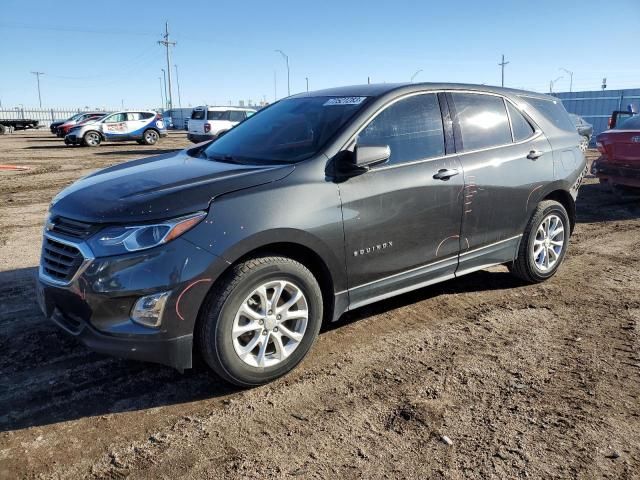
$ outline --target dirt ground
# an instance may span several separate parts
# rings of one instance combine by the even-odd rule
[[[581,189],[576,230],[564,265],[552,280],[536,286],[521,285],[500,266],[357,310],[324,330],[311,354],[294,373],[270,385],[243,391],[227,386],[201,366],[182,375],[168,368],[101,356],[74,342],[43,317],[36,306],[33,283],[39,256],[41,227],[50,198],[66,185],[97,168],[189,145],[183,133],[175,133],[152,148],[133,143],[104,145],[96,149],[70,148],[44,131],[0,136],[0,163],[33,166],[32,171],[0,173],[0,478],[94,478],[193,479],[259,478],[640,478],[640,201],[614,197],[589,178]]]

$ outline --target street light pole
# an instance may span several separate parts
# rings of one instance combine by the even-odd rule
[[[550,83],[550,88],[549,93],[553,93],[553,87],[556,82],[565,77],[561,76],[559,78],[558,76],[555,80],[551,80]]]
[[[411,82],[412,84],[414,80],[417,75],[423,71],[424,70],[420,69],[416,71],[411,77],[410,83]]]
[[[44,72],[37,72],[39,71],[32,72],[34,71],[30,72],[35,75],[36,75],[37,79],[38,96],[39,100],[39,107],[42,108],[41,94],[39,78],[40,78],[40,75],[44,75]]]
[[[157,42],[166,48],[167,73],[168,79],[168,98],[165,94],[167,101],[168,110],[171,110],[173,106],[172,99],[171,69],[170,66],[171,62],[170,51],[170,47],[176,45],[176,42],[169,41],[169,37],[168,22],[165,22],[165,33],[163,36],[163,40]]]
[[[184,120],[183,117],[182,109],[181,104],[181,97],[179,80],[178,73],[178,67],[176,63],[174,66],[175,67],[176,75],[176,79],[178,98],[178,106],[180,110],[180,116],[182,121]]]
[[[161,105],[164,110],[164,103],[163,88],[162,77],[159,76],[158,79],[159,79],[161,98]]]
[[[161,69],[163,73],[164,85],[164,93],[165,103],[163,107],[166,110],[168,110],[169,101],[169,97],[167,93],[167,80],[166,73],[165,69]]]
[[[276,52],[280,53],[285,60],[286,61],[287,73],[287,88],[288,96],[290,96],[291,95],[290,90],[290,76],[289,57],[281,50],[277,49]]]
[[[568,70],[569,69],[561,68],[559,69],[567,73],[570,77],[570,87],[569,92],[572,92],[573,74],[573,72]]]
[[[307,77],[305,77],[306,83],[306,91],[309,92],[309,78]]]

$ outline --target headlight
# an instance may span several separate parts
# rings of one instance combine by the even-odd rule
[[[110,226],[100,231],[88,241],[90,246],[97,257],[114,255],[148,249],[168,242],[180,236],[195,226],[206,217],[206,212],[198,212],[193,214],[152,224],[128,226]]]

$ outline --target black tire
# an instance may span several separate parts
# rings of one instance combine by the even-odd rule
[[[143,144],[148,145],[154,145],[158,142],[159,138],[159,134],[156,130],[152,129],[148,129],[144,131],[142,139]]]
[[[95,131],[87,131],[83,136],[82,141],[82,145],[90,147],[96,147],[100,145],[102,139],[99,133]]]
[[[220,279],[208,295],[203,307],[194,333],[199,350],[205,362],[223,379],[238,386],[249,387],[264,384],[284,375],[296,367],[309,351],[317,337],[322,322],[323,310],[322,294],[317,281],[311,272],[300,263],[287,257],[273,256],[259,256],[236,264]],[[289,356],[276,365],[264,367],[251,366],[243,361],[235,351],[231,333],[236,314],[247,297],[257,288],[265,282],[283,280],[294,283],[304,295],[307,303],[308,315],[306,329],[300,342]]]
[[[517,277],[529,283],[539,283],[553,276],[557,271],[563,260],[566,253],[571,232],[571,228],[567,212],[563,206],[559,202],[551,200],[546,200],[539,203],[527,225],[521,240],[517,256],[513,263],[508,265],[510,272]],[[561,219],[564,230],[563,244],[559,253],[556,263],[546,271],[542,271],[536,264],[532,249],[535,241],[538,229],[542,222],[551,215],[555,215]]]
[[[3,134],[7,133],[7,127],[6,129],[5,125],[0,124],[0,135],[5,135]]]

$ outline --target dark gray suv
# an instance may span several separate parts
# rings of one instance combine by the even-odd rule
[[[577,132],[562,104],[552,97],[535,93],[471,85],[443,84],[387,84],[339,88],[291,96],[262,110],[217,140],[187,150],[113,166],[77,181],[54,198],[45,227],[37,295],[45,315],[95,351],[166,364],[181,370],[191,367],[193,352],[198,352],[219,375],[232,383],[247,386],[269,382],[294,368],[310,350],[323,321],[335,321],[347,310],[498,264],[506,264],[514,275],[528,282],[539,282],[553,276],[562,262],[575,221],[575,200],[586,167]]]

